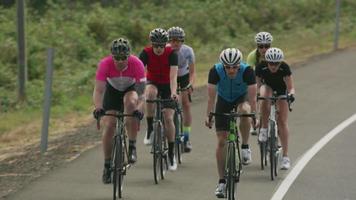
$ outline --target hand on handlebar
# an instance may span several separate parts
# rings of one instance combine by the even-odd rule
[[[137,119],[142,120],[144,116],[144,113],[138,110],[136,110],[131,114],[135,115],[133,116],[137,118]]]
[[[207,116],[205,122],[205,126],[206,126],[210,129],[211,129],[214,122],[213,116],[212,115],[208,115],[210,116]]]
[[[99,120],[101,116],[102,117],[105,113],[105,110],[101,108],[97,108],[95,109],[94,109],[93,113],[93,117],[97,120]]]

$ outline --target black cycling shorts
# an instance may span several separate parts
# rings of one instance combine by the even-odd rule
[[[189,72],[188,74],[181,76],[177,78],[177,83],[179,88],[186,88],[189,84]]]
[[[160,97],[162,99],[171,99],[171,93],[170,84],[158,84],[147,80],[146,85],[152,84],[150,85],[154,85],[157,88],[158,92],[158,97]],[[163,102],[162,105],[163,108],[168,108],[175,109],[176,104],[172,101],[173,102]]]
[[[233,102],[228,102],[218,95],[215,110],[216,113],[230,113],[234,108],[248,100],[247,95],[248,94],[245,94],[240,97]],[[229,120],[227,117],[221,116],[215,116],[215,125],[216,131],[229,131]]]
[[[133,85],[129,87],[124,91],[119,91],[113,87],[108,83],[106,85],[106,90],[104,95],[103,104],[103,109],[106,110],[115,110],[117,111],[124,112],[124,110],[123,99],[125,94],[130,91],[135,91],[135,89],[134,85]]]

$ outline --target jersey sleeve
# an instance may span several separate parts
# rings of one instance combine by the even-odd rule
[[[292,74],[291,70],[289,65],[285,63],[283,63],[285,71],[284,69],[284,73],[285,72],[284,76],[291,76]]]
[[[96,80],[105,81],[106,81],[106,79],[108,76],[108,67],[105,63],[105,62],[102,61],[98,63],[98,65],[96,73]]]
[[[148,56],[146,52],[147,51],[142,50],[140,54],[139,53],[139,58],[142,62],[144,66],[147,66],[148,62]]]
[[[217,84],[220,80],[219,76],[215,67],[215,66],[211,68],[209,72],[208,81],[209,84],[217,85]]]
[[[135,75],[136,83],[139,83],[146,82],[145,71],[144,66],[141,60],[139,59],[138,59],[135,61],[136,71]]]
[[[255,52],[257,51],[254,51],[250,52],[248,56],[246,61],[248,65],[252,67],[253,68],[255,68],[256,64],[256,54]]]
[[[190,64],[194,64],[195,62],[195,56],[194,52],[192,48],[189,48],[188,62],[189,66]]]
[[[248,85],[251,85],[256,84],[256,80],[254,71],[251,67],[247,67],[245,71],[244,70],[243,78],[244,82]]]
[[[178,66],[178,55],[176,51],[172,51],[171,55],[170,53],[168,60],[169,58],[169,66]]]

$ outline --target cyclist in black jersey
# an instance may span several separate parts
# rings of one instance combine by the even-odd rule
[[[295,91],[292,74],[289,65],[283,61],[284,59],[284,55],[282,50],[278,48],[269,48],[267,51],[265,56],[266,60],[256,66],[256,73],[257,87],[260,88],[260,95],[263,97],[271,97],[274,92],[277,96],[282,95],[288,95],[291,102],[295,101],[294,100]],[[283,155],[281,164],[280,168],[286,170],[290,168],[290,160],[288,156],[288,141],[289,131],[287,122],[288,116],[288,102],[284,100],[278,100],[277,103],[278,111],[279,111],[277,120],[278,128],[279,132],[278,132],[282,147],[283,151]],[[263,142],[267,140],[267,134],[268,120],[270,109],[270,102],[264,100],[261,104],[262,121],[261,119],[262,127],[258,139]]]

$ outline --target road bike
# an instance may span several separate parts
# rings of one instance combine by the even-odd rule
[[[289,99],[287,95],[282,95],[278,96],[277,97],[275,93],[272,97],[262,97],[258,96],[256,100],[267,100],[271,102],[271,109],[268,121],[268,130],[267,128],[268,137],[267,141],[263,142],[258,140],[259,146],[260,147],[261,169],[264,170],[264,168],[267,164],[267,160],[269,160],[270,166],[270,174],[271,180],[274,180],[275,178],[278,174],[278,164],[281,154],[281,148],[279,144],[278,143],[278,127],[277,120],[278,110],[276,104],[278,100],[287,100],[288,102],[289,111],[292,111]]]
[[[125,174],[126,176],[127,170],[132,166],[128,162],[129,158],[127,144],[127,136],[125,128],[124,117],[136,117],[131,114],[125,114],[121,112],[117,112],[116,114],[106,113],[105,112],[104,116],[112,116],[116,118],[116,130],[113,139],[113,144],[111,156],[111,164],[110,171],[113,173],[112,177],[113,183],[113,200],[116,200],[118,196],[118,198],[122,198],[124,179]],[[100,117],[97,121],[97,128],[100,129]]]
[[[229,122],[229,131],[227,137],[226,153],[225,164],[224,177],[226,181],[226,192],[228,200],[233,200],[237,199],[236,191],[237,189],[237,184],[240,179],[240,175],[242,171],[242,166],[240,149],[239,145],[240,141],[239,137],[240,137],[238,133],[237,118],[244,117],[250,117],[255,118],[255,113],[246,114],[234,112],[228,113],[218,113],[210,112],[210,118],[213,116],[223,116],[228,118]]]
[[[153,155],[153,171],[155,184],[158,184],[159,180],[163,180],[165,176],[165,174],[168,169],[168,147],[166,138],[164,134],[164,119],[162,115],[162,103],[168,103],[173,101],[175,100],[170,99],[166,99],[156,98],[158,99],[150,100],[146,100],[147,103],[155,103],[156,105],[156,113],[153,122],[153,142],[151,152]]]

